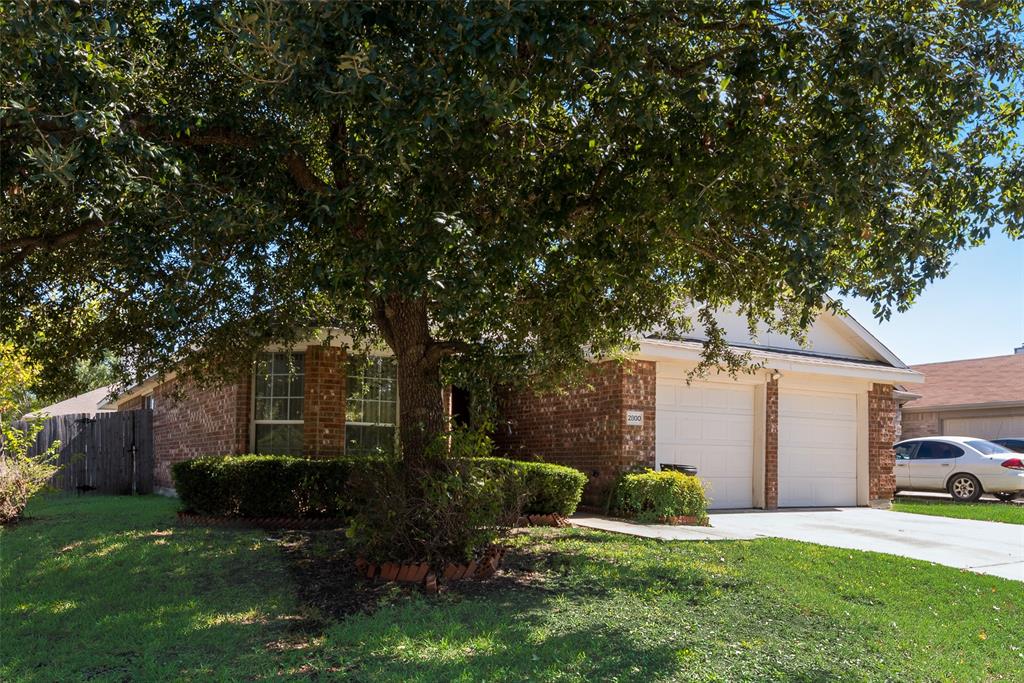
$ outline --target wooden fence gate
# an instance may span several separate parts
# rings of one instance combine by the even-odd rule
[[[84,490],[79,487],[93,487],[97,492],[115,494],[152,493],[154,468],[152,418],[152,411],[147,409],[138,410],[54,416],[47,419],[37,438],[33,453],[43,452],[55,439],[62,443],[56,464],[61,466],[49,482],[52,487],[65,491]]]

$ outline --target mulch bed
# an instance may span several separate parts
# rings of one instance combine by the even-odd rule
[[[354,614],[374,612],[380,605],[397,597],[425,591],[423,584],[403,583],[392,581],[367,580],[365,572],[358,569],[357,556],[347,548],[347,540],[343,533],[326,531],[286,531],[278,538],[274,538],[284,555],[288,569],[294,578],[300,602],[310,611],[312,621],[318,618],[339,620]],[[440,582],[440,595],[455,599],[484,595],[506,590],[548,591],[544,584],[542,568],[552,563],[544,554],[520,548],[506,551],[498,569],[485,580],[452,580]]]

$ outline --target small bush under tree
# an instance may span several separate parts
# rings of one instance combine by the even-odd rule
[[[647,470],[643,472],[627,473],[620,477],[613,491],[610,506],[611,513],[632,517],[644,522],[653,522],[680,517],[692,517],[699,525],[707,522],[708,499],[700,481],[697,477],[674,471],[659,471]]]

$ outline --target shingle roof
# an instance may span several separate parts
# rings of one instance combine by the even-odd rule
[[[911,368],[925,375],[925,383],[913,386],[913,391],[922,397],[907,403],[906,408],[913,410],[938,407],[996,403],[1024,402],[1024,353],[993,357],[917,365]]]
[[[101,409],[97,406],[110,394],[112,386],[104,386],[53,404],[25,416],[27,418],[42,415],[52,416],[83,413],[88,414],[94,414],[98,412],[108,412],[108,408]]]

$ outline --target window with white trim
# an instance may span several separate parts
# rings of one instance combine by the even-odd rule
[[[254,404],[253,408],[254,438],[254,452],[268,454],[302,455],[303,449],[304,353],[273,352],[259,354],[254,380]]]
[[[346,410],[345,449],[347,454],[356,455],[393,452],[396,440],[397,408],[397,391],[396,364],[393,358],[374,356],[350,356],[348,362],[346,393]]]

